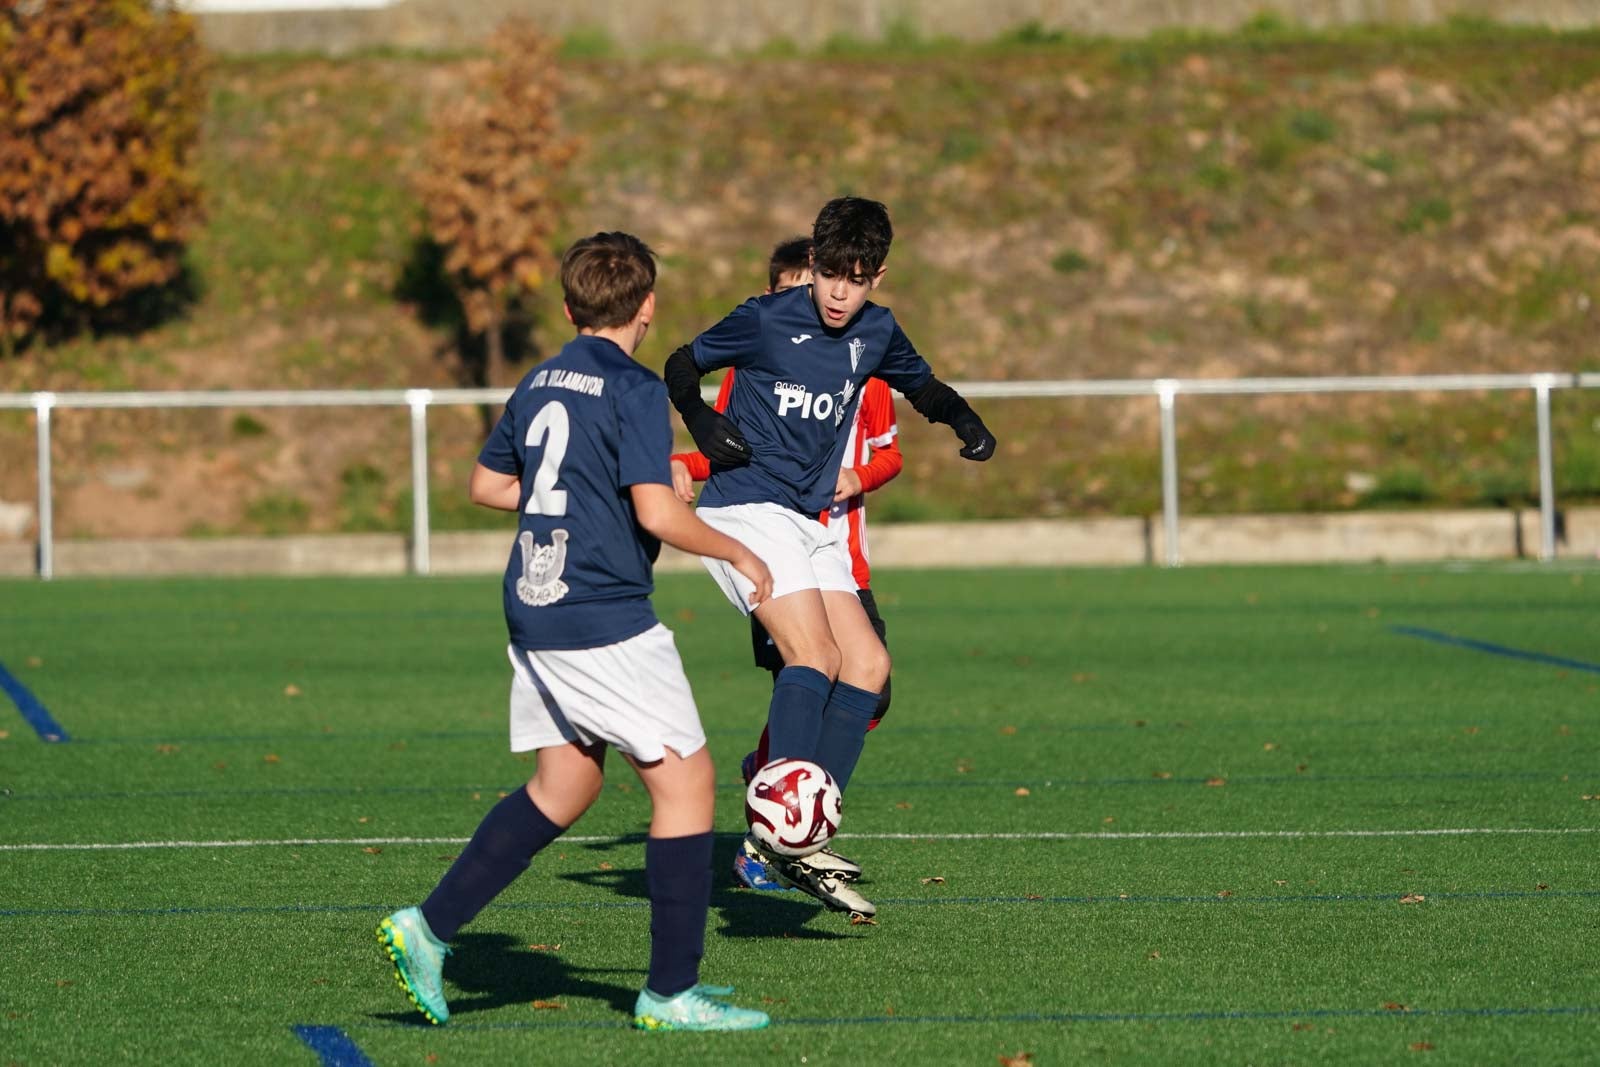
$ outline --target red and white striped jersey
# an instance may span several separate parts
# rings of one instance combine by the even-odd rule
[[[866,527],[866,495],[879,488],[899,474],[903,466],[892,394],[889,385],[880,379],[870,378],[865,384],[853,419],[841,465],[841,469],[854,469],[861,482],[861,493],[837,502],[818,516],[824,524],[843,518],[849,525],[848,543],[854,577],[859,588],[870,587],[870,560]],[[702,481],[710,475],[709,461],[699,451],[674,454],[671,459],[684,462],[694,480]],[[719,411],[725,411],[736,371],[731,368],[724,377],[714,407]]]

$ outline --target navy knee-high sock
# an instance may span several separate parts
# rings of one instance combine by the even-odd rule
[[[807,666],[787,666],[779,673],[771,698],[768,721],[769,758],[815,759],[819,735],[832,683],[822,672]]]
[[[471,839],[420,909],[436,939],[447,942],[528,867],[533,856],[567,829],[550,821],[530,798],[525,788],[517,788],[497,803],[484,818]]]
[[[879,702],[879,694],[838,681],[834,686],[823,714],[815,761],[828,771],[843,792],[846,788],[860,756],[868,729]]]
[[[671,997],[697,984],[703,948],[712,877],[711,866],[713,835],[709,832],[674,838],[647,837],[645,855],[646,875],[651,906],[651,951],[647,987],[658,996]]]

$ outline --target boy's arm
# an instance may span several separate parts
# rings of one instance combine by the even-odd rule
[[[736,425],[719,411],[706,404],[700,394],[701,371],[694,361],[692,345],[683,345],[668,357],[663,370],[663,376],[671,401],[702,454],[712,463],[728,466],[737,466],[748,462],[751,456],[748,443]]]
[[[927,382],[905,394],[915,410],[930,421],[949,424],[965,445],[958,452],[963,458],[981,462],[986,461],[994,455],[996,439],[962,396],[936,377],[930,375]]]
[[[705,481],[710,475],[710,463],[704,454],[698,451],[672,454],[671,460],[684,466],[690,479],[694,481]],[[723,377],[718,396],[713,406],[717,412],[725,412],[729,402],[733,380],[736,372],[730,369]]]
[[[886,384],[876,378],[870,379],[862,397],[863,410],[860,429],[871,452],[870,460],[858,469],[862,492],[870,493],[881,487],[898,475],[903,470],[903,455],[899,446],[897,428],[892,396]]]
[[[747,546],[704,523],[677,497],[670,486],[658,483],[635,483],[629,487],[637,520],[640,526],[663,542],[688,553],[724,560],[730,563],[756,586],[748,598],[752,609],[771,595],[772,579],[767,567]]]
[[[517,511],[521,503],[521,481],[519,476],[493,470],[480,462],[475,465],[469,481],[469,498],[473,503],[500,510]]]

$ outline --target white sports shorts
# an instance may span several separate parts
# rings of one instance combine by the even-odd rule
[[[571,743],[588,746],[603,741],[644,764],[661,760],[667,747],[684,758],[704,747],[706,739],[671,631],[659,623],[643,633],[615,644],[587,649],[529,651],[507,646],[514,673],[510,693],[510,749],[519,752]]]
[[[816,519],[776,504],[758,503],[695,509],[699,518],[719,531],[742,542],[766,563],[773,577],[773,598],[808,589],[857,593],[846,540],[848,525],[843,522],[825,525]],[[755,586],[726,561],[701,556],[702,561],[727,598],[747,616],[752,611],[748,599]]]

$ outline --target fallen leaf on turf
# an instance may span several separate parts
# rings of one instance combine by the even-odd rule
[[[379,847],[370,846],[363,848],[363,853],[374,855],[381,854],[383,850]]]
[[[1031,1053],[1026,1051],[1019,1051],[1011,1056],[1000,1054],[998,1060],[1001,1067],[1032,1067],[1033,1062]]]
[[[370,817],[366,816],[358,817],[358,823],[362,824],[366,824],[370,821]]]
[[[1475,726],[1464,727],[1464,732],[1469,735],[1474,735],[1480,732],[1480,727]]]
[[[1209,787],[1221,787],[1227,785],[1227,780],[1222,777],[1213,777],[1207,779],[1204,784]]]
[[[1396,1012],[1405,1012],[1410,1010],[1405,1004],[1397,1002],[1385,1002],[1383,1005],[1384,1010]]]
[[[1424,902],[1426,898],[1423,894],[1405,894],[1400,899],[1400,903],[1405,904],[1414,904]]]
[[[1025,787],[1019,787],[1014,791],[1014,795],[1021,797],[1028,796],[1030,795],[1030,790]]]
[[[1112,824],[1116,821],[1115,818],[1116,817],[1108,816],[1103,818],[1103,824]]]
[[[1263,750],[1267,751],[1271,751],[1276,749],[1276,744],[1271,742],[1267,742],[1263,744]]]
[[[1029,893],[1024,895],[1026,900],[1040,900],[1044,899],[1043,896],[1038,894]]]
[[[1146,721],[1141,719],[1137,719],[1133,721],[1134,727],[1138,728],[1142,728],[1147,725]]]
[[[1000,728],[1000,734],[1009,736],[1017,734],[1017,728],[1014,726],[1008,725]]]
[[[73,985],[73,980],[68,980],[65,979],[61,980],[57,980],[55,984],[59,988],[64,988]]]
[[[302,694],[302,690],[297,686],[293,684],[288,684],[284,690],[284,695],[290,697],[296,697]]]
[[[1228,898],[1234,895],[1232,890],[1224,890],[1217,893],[1217,897],[1224,899]]]
[[[0,730],[0,740],[8,739],[10,735],[8,731]]]
[[[1536,886],[1536,890],[1542,891],[1544,890],[1548,890],[1549,886],[1544,883],[1537,883]]]
[[[613,864],[607,861],[601,861],[598,865],[599,869],[604,870],[613,870]]]
[[[533,944],[528,946],[530,950],[559,952],[561,948],[561,943],[549,944],[544,944]]]
[[[1078,672],[1073,674],[1072,679],[1075,684],[1083,684],[1093,680],[1096,675],[1086,672]]]
[[[1274,884],[1278,886],[1283,886],[1287,885],[1287,880],[1283,880],[1275,879]]]
[[[445,855],[436,857],[437,860],[447,862],[452,862],[458,858],[456,855]]]
[[[1591,801],[1600,800],[1600,794],[1588,794],[1582,795],[1581,799],[1585,801]]]
[[[972,764],[970,759],[963,758],[956,760],[955,769],[957,773],[969,773],[972,769]]]
[[[228,764],[220,761],[213,764],[213,768],[220,771],[228,768]]]
[[[320,977],[312,980],[311,984],[315,986],[320,986],[329,984],[329,979],[325,977]]]
[[[43,664],[43,660],[37,656],[29,656],[26,661],[27,666],[31,668],[40,668]]]
[[[897,810],[911,810],[913,805],[909,802],[903,801],[898,801],[895,806]]]
[[[431,1064],[438,1062],[438,1055],[435,1053],[428,1053],[425,1058],[425,1062]]]
[[[1409,1046],[1412,1051],[1430,1051],[1434,1049],[1434,1044],[1424,1041],[1414,1043]]]
[[[1153,951],[1147,954],[1147,959],[1157,960],[1161,958],[1159,951]]]
[[[549,1001],[537,999],[531,1002],[531,1006],[537,1010],[566,1010],[566,1005],[556,1001]]]
[[[263,762],[271,764],[276,764],[282,762],[278,755],[268,753],[263,758]]]
[[[856,913],[852,913],[850,920],[852,926],[863,925],[878,925],[875,919]]]
[[[941,876],[931,876],[920,879],[921,884],[926,885],[932,884],[939,885],[945,884],[945,878]]]
[[[1168,771],[1157,771],[1152,773],[1154,778],[1164,780],[1171,779],[1173,776],[1172,772]]]
[[[1291,1030],[1298,1031],[1305,1031],[1315,1029],[1314,1024],[1304,1023],[1294,1023]]]
[[[157,745],[155,750],[159,753],[164,754],[171,754],[179,751],[181,749],[175,744],[166,743]]]

